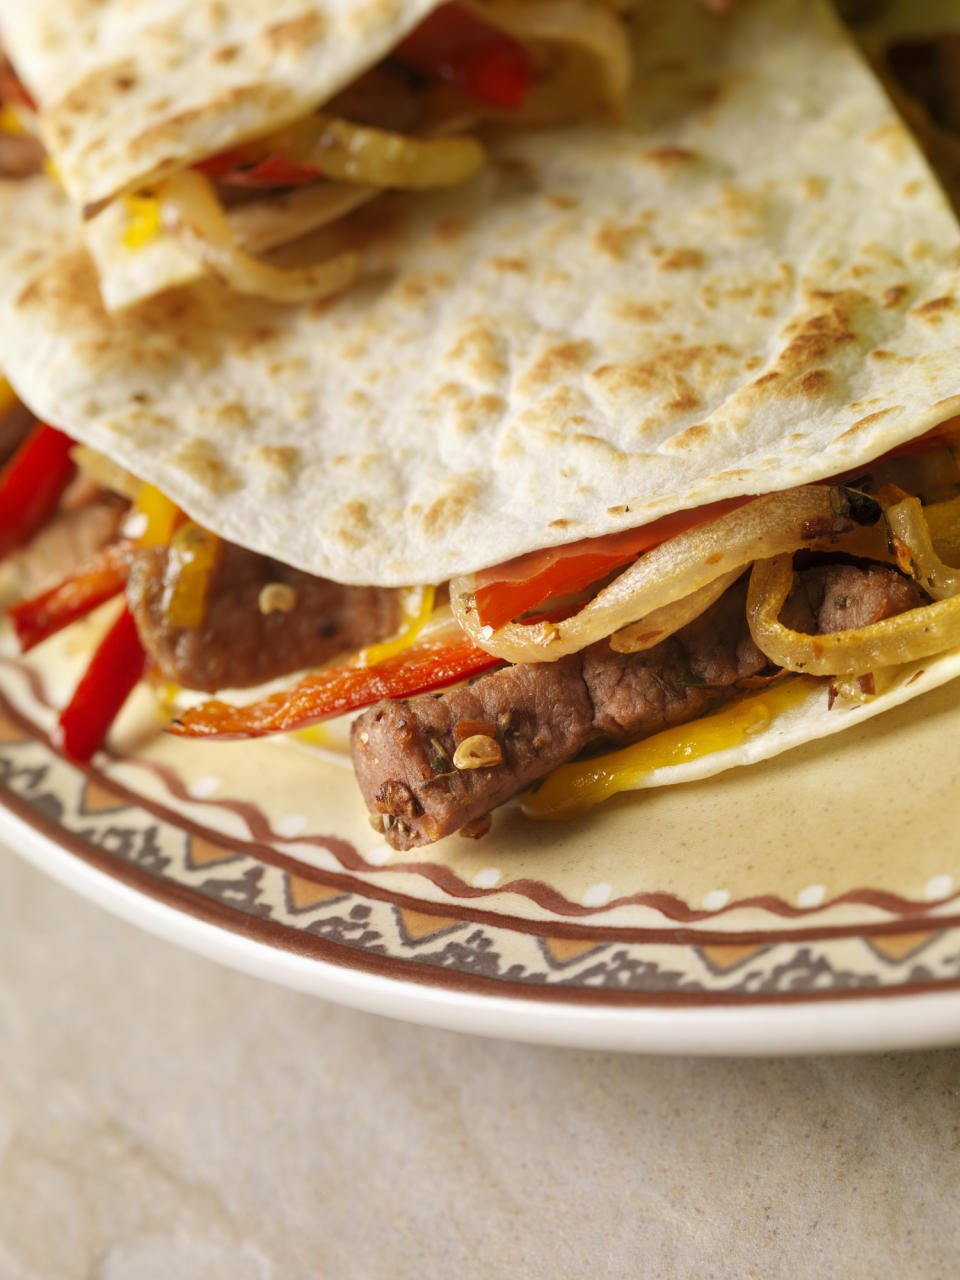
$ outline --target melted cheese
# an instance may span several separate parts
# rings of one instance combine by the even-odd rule
[[[687,763],[707,755],[739,746],[747,738],[767,729],[776,718],[803,700],[809,691],[811,680],[805,677],[797,677],[736,701],[701,719],[665,730],[639,742],[611,753],[561,766],[550,774],[538,789],[528,792],[523,798],[523,811],[527,816],[549,820],[573,818],[618,792],[643,787],[657,770]]]

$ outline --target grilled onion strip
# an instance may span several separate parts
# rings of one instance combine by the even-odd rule
[[[661,544],[640,557],[574,616],[559,622],[509,623],[494,631],[481,623],[472,597],[473,577],[462,577],[451,581],[451,601],[458,621],[474,642],[496,656],[513,663],[557,660],[700,591],[710,583],[757,560],[805,547],[819,547],[855,527],[851,521],[837,518],[836,491],[827,486],[809,485],[778,493],[765,495],[709,523],[700,525]]]
[[[948,599],[960,593],[960,573],[945,563],[936,552],[924,510],[918,498],[908,496],[885,509],[884,518],[900,569],[914,577],[929,595],[936,600]]]
[[[778,618],[792,587],[794,575],[791,554],[781,554],[754,564],[748,589],[747,616],[753,641],[774,663],[786,669],[814,675],[857,675],[895,664],[925,658],[960,644],[960,595],[922,606],[867,626],[827,634],[809,635],[789,629]]]
[[[469,136],[422,138],[394,132],[317,113],[264,140],[266,150],[296,164],[317,168],[319,176],[387,188],[426,189],[457,185],[477,173],[486,163],[486,152],[479,140]]]
[[[257,296],[284,303],[294,303],[329,296],[342,291],[353,282],[359,272],[359,259],[356,253],[342,253],[315,266],[285,269],[261,262],[239,248],[225,213],[208,178],[195,170],[187,169],[164,182],[158,193],[161,201],[161,221],[165,230],[177,239],[183,249],[198,261],[211,274],[228,284],[239,293]]]
[[[697,618],[719,599],[722,594],[740,577],[742,569],[735,568],[692,593],[644,617],[637,622],[614,633],[610,638],[610,647],[614,652],[629,653],[641,652],[654,646]]]

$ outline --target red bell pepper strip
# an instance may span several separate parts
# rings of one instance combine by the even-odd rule
[[[717,518],[752,500],[750,495],[711,503],[692,510],[676,512],[640,527],[525,554],[503,564],[479,572],[475,575],[477,612],[482,624],[498,628],[551,597],[582,590],[614,569],[627,563],[641,553],[697,525]]]
[[[60,714],[55,740],[67,757],[78,763],[86,763],[102,744],[112,724],[129,695],[144,673],[146,659],[130,609],[126,606],[98,646],[68,705]]]
[[[90,561],[48,590],[13,604],[7,611],[19,641],[22,652],[26,652],[65,627],[85,616],[123,590],[128,574],[131,546],[126,540],[110,544]]]
[[[687,511],[676,512],[641,527],[526,554],[500,565],[480,571],[475,575],[477,612],[482,624],[498,628],[551,597],[580,591],[640,554],[687,530],[719,517],[751,500],[749,495],[720,501]],[[950,443],[950,427],[960,428],[959,417],[938,425],[920,436],[896,446],[869,464],[828,478],[824,483],[832,483],[867,471],[882,462],[944,448]]]
[[[451,1],[438,7],[408,36],[397,46],[393,56],[431,79],[448,84],[475,99],[514,111],[521,108],[534,80],[533,64],[525,48],[510,35],[488,23],[464,6]]]
[[[273,188],[305,185],[316,181],[323,176],[320,167],[299,164],[271,154],[255,162],[240,151],[225,152],[198,163],[194,167],[208,176],[231,186],[254,188]]]
[[[455,640],[447,634],[419,641],[406,650],[372,667],[337,666],[310,674],[288,690],[279,691],[247,706],[233,706],[214,700],[188,710],[170,725],[170,732],[180,736],[197,737],[243,738],[293,730],[364,707],[385,698],[396,698],[421,693],[444,686],[499,664],[500,660],[472,644],[461,632]]]
[[[74,474],[75,465],[69,455],[74,441],[56,429],[38,421],[0,474],[0,559],[27,542],[54,511],[61,495]]]

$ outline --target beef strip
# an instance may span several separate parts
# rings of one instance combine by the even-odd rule
[[[746,580],[739,581],[705,613],[659,645],[637,654],[616,654],[605,640],[558,662],[507,667],[480,677],[474,684],[441,694],[378,704],[358,717],[352,728],[352,753],[359,784],[368,806],[392,847],[403,850],[428,843],[469,825],[598,738],[617,744],[638,740],[667,726],[692,720],[736,693],[735,683],[763,672],[769,664],[750,636],[745,614]],[[821,566],[797,574],[798,584],[783,617],[789,626],[824,632],[860,626],[901,612],[925,600],[916,585],[891,567]],[[502,753],[502,763],[466,770],[453,768],[457,724],[473,730],[485,722],[484,734],[495,739]]]
[[[72,505],[62,499],[58,510],[31,539],[28,544],[13,554],[6,563],[13,575],[18,596],[31,596],[49,588],[77,569],[118,536],[123,519],[128,509],[126,500],[103,489],[96,489],[82,504]]]
[[[352,732],[354,762],[362,791],[372,811],[383,815],[387,838],[394,847],[405,849],[435,840],[480,818],[521,788],[579,752],[591,734],[592,708],[576,655],[552,664],[510,666],[441,695],[381,703],[357,719]],[[496,736],[504,760],[500,766],[459,771],[452,764],[457,745],[455,731],[459,724],[490,725],[489,736]]]
[[[782,621],[793,629],[808,634],[831,633],[846,629],[856,629],[878,622],[924,603],[926,597],[915,581],[886,566],[873,565],[868,567],[844,563],[820,565],[797,574],[793,588],[781,614]]]
[[[398,593],[391,589],[340,585],[308,574],[227,542],[220,542],[216,563],[206,590],[203,625],[194,628],[174,627],[166,615],[165,596],[172,589],[178,563],[166,547],[144,548],[135,552],[126,594],[144,647],[164,676],[185,687],[210,692],[229,687],[248,687],[328,660],[341,652],[357,649],[394,633],[402,619]],[[294,591],[294,608],[263,613],[259,605],[261,589],[271,584],[283,584]]]

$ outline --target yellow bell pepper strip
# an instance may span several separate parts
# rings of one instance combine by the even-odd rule
[[[73,443],[65,434],[46,424],[38,421],[0,474],[0,559],[26,543],[54,512],[63,491],[74,475],[75,466],[69,454]]]
[[[177,528],[170,540],[169,567],[173,581],[172,588],[165,593],[163,607],[165,618],[172,626],[180,628],[199,628],[205,618],[207,589],[220,552],[220,541],[215,535],[193,522],[188,521]]]
[[[77,763],[86,763],[100,746],[120,710],[135,686],[144,674],[146,659],[131,612],[126,606],[101,642],[67,706],[60,714],[54,739],[67,757]]]
[[[384,698],[404,697],[436,689],[501,664],[498,659],[472,644],[457,627],[424,639],[374,667],[346,665],[322,669],[305,677],[290,689],[275,693],[246,706],[232,706],[214,699],[183,712],[168,730],[181,737],[247,738],[292,730],[365,707]]]

